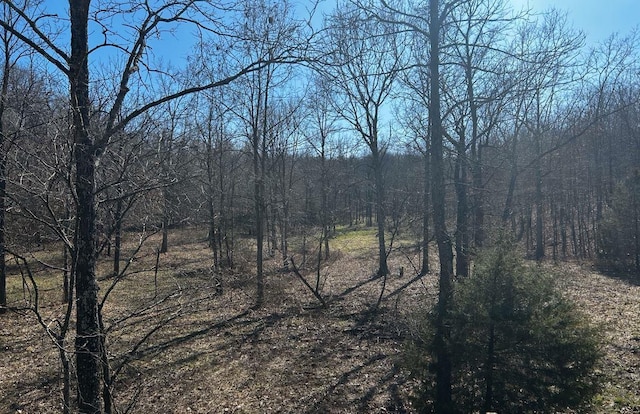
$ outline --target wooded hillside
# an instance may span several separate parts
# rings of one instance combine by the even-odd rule
[[[153,356],[168,352],[178,371],[203,362],[198,358],[179,360],[187,345],[211,333],[211,343],[197,345],[225,353],[205,357],[245,364],[242,344],[266,330],[273,348],[249,347],[253,365],[282,347],[301,347],[319,361],[297,365],[307,370],[335,361],[327,372],[297,373],[310,381],[307,397],[294,406],[290,395],[263,407],[276,371],[285,379],[287,360],[261,378],[248,378],[257,401],[230,403],[239,396],[207,390],[192,398],[195,411],[292,411],[349,412],[352,395],[344,387],[357,377],[358,412],[381,408],[410,411],[408,382],[392,357],[410,332],[403,317],[422,308],[433,313],[434,411],[448,414],[454,405],[450,318],[459,281],[473,276],[477,255],[507,233],[519,255],[540,266],[560,266],[561,272],[585,272],[585,286],[571,288],[578,292],[605,284],[609,292],[636,288],[640,278],[640,61],[638,32],[615,34],[595,45],[585,45],[585,37],[560,10],[538,13],[513,9],[507,0],[396,1],[352,0],[328,6],[322,2],[189,0],[167,1],[69,0],[68,4],[35,0],[0,1],[0,314],[4,369],[29,374],[11,362],[13,352],[28,360],[27,348],[41,356],[52,393],[36,393],[47,408],[62,407],[62,412],[107,413],[152,410],[168,403],[157,391]],[[13,377],[2,385],[3,411],[39,411],[21,395],[39,385]],[[220,371],[203,371],[211,387],[226,387]],[[185,393],[160,382],[158,388],[172,388],[176,413],[187,408],[174,397]],[[637,332],[625,336],[626,351],[637,352]],[[354,334],[344,343],[330,342],[343,328]],[[638,409],[637,394],[624,394],[631,402],[614,404]],[[574,299],[596,306],[593,292]],[[366,382],[359,376],[370,368],[379,371]],[[339,365],[352,354],[361,364]],[[344,347],[344,354],[326,354],[333,346]],[[351,294],[361,290],[372,293],[364,299]],[[392,384],[380,397],[379,384]],[[190,381],[186,373],[171,384]],[[605,393],[601,405],[616,399]],[[579,284],[576,276],[559,282]],[[239,356],[227,355],[237,344]]]

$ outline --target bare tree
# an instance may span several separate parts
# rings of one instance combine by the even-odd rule
[[[265,63],[244,78],[234,89],[234,107],[227,106],[240,121],[251,152],[256,249],[256,306],[260,306],[264,300],[264,251],[265,233],[268,222],[267,212],[268,200],[267,182],[270,174],[268,161],[270,146],[270,139],[274,136],[278,122],[274,117],[274,100],[278,100],[278,92],[290,79],[291,67],[278,65],[279,56],[292,54],[292,47],[299,47],[299,37],[302,33],[304,22],[297,20],[293,17],[293,9],[289,2],[274,4],[261,0],[248,0],[242,4],[242,19],[236,23],[242,28],[239,38],[233,40],[233,45],[238,51],[238,63],[258,61]]]
[[[214,268],[217,272],[221,266],[233,267],[233,228],[230,224],[233,220],[234,198],[235,181],[237,176],[237,162],[239,151],[234,148],[233,132],[229,125],[232,119],[232,112],[225,106],[226,96],[221,90],[207,92],[204,96],[198,97],[193,101],[193,106],[196,111],[201,111],[201,115],[197,117],[196,126],[197,132],[204,150],[203,159],[199,160],[203,165],[202,181],[208,219],[208,242],[213,254]]]
[[[320,261],[330,259],[330,248],[329,241],[331,233],[332,213],[329,203],[329,168],[327,164],[327,159],[330,154],[330,136],[337,131],[337,115],[332,109],[330,93],[330,88],[327,84],[328,79],[317,74],[309,100],[309,112],[310,132],[307,141],[320,161],[319,183],[320,189],[320,216],[321,234],[318,249],[317,264],[316,291],[319,287],[320,279]]]
[[[278,104],[273,112],[273,119],[274,127],[271,131],[269,146],[271,179],[271,197],[270,206],[272,213],[271,224],[277,231],[279,238],[279,244],[276,237],[272,237],[272,249],[278,249],[281,255],[283,270],[289,270],[289,240],[292,224],[292,202],[295,197],[295,186],[296,178],[295,173],[301,136],[302,101],[297,97],[290,97]]]
[[[2,55],[2,76],[0,82],[0,314],[5,312],[7,307],[5,258],[6,242],[6,226],[5,222],[7,177],[7,155],[9,144],[9,130],[5,120],[7,111],[10,105],[9,100],[9,89],[12,74],[21,60],[29,55],[31,50],[27,49],[13,32],[3,27],[0,33],[0,51]],[[7,4],[2,3],[1,8],[2,18],[18,30],[24,30],[24,24],[21,20],[20,15]],[[32,13],[39,2],[34,0],[21,0],[17,6],[26,13]]]
[[[432,238],[430,229],[431,213],[431,199],[430,130],[428,115],[428,94],[424,93],[428,90],[428,75],[424,68],[418,67],[403,73],[403,82],[408,90],[404,104],[401,108],[400,120],[411,134],[410,148],[414,151],[420,153],[422,161],[422,201],[421,206],[422,224],[420,245],[422,256],[419,274],[424,276],[430,272],[429,247]]]
[[[453,289],[453,260],[452,241],[446,226],[445,168],[444,155],[444,140],[445,134],[442,117],[441,78],[442,41],[444,24],[450,15],[452,9],[459,5],[460,1],[449,1],[429,0],[428,4],[408,4],[382,0],[370,2],[359,1],[360,8],[369,12],[373,19],[389,24],[412,33],[420,39],[419,44],[429,48],[425,58],[424,52],[418,56],[418,61],[412,65],[426,67],[428,75],[426,96],[429,119],[430,141],[431,194],[433,213],[434,234],[438,248],[440,263],[439,288],[433,344],[436,376],[436,395],[434,405],[435,412],[442,413],[452,412],[453,408],[451,385],[452,376],[450,355],[447,348],[448,328],[446,324],[451,307]]]
[[[466,277],[469,273],[472,242],[480,248],[484,239],[484,228],[482,153],[488,136],[496,124],[502,100],[511,85],[500,82],[506,67],[505,62],[511,58],[505,37],[511,31],[510,27],[520,16],[509,16],[505,2],[501,0],[467,0],[453,8],[445,32],[443,80],[447,107],[444,116],[450,120],[448,130],[453,133],[447,135],[455,152],[454,183],[457,203],[455,240],[456,258],[456,275]]]
[[[587,61],[587,75],[585,79],[587,90],[587,105],[590,117],[594,122],[587,134],[587,138],[590,143],[590,158],[592,162],[588,173],[592,177],[595,195],[595,216],[596,226],[602,220],[604,208],[610,203],[616,182],[614,165],[619,163],[614,150],[614,138],[617,134],[611,130],[616,128],[612,125],[613,114],[624,108],[624,104],[619,98],[625,89],[634,83],[633,66],[637,58],[638,31],[626,36],[612,35],[590,51]],[[593,238],[595,243],[594,251],[599,251],[597,244],[598,236],[596,233]]]
[[[548,144],[550,139],[549,132],[561,124],[563,114],[571,111],[557,111],[564,103],[563,98],[572,83],[576,81],[575,71],[577,54],[582,44],[582,36],[566,26],[566,16],[556,11],[552,10],[542,16],[541,22],[523,25],[519,44],[526,48],[519,53],[527,67],[526,76],[522,78],[525,83],[524,95],[528,101],[524,107],[529,109],[522,114],[524,120],[523,125],[533,140],[533,157],[532,166],[534,173],[535,193],[534,197],[535,213],[535,259],[542,259],[545,255],[544,220],[545,213],[543,189],[543,159],[552,145]]]
[[[160,162],[160,174],[164,182],[162,189],[162,221],[161,225],[162,233],[162,237],[161,244],[159,248],[160,253],[166,253],[168,250],[168,232],[169,228],[172,224],[173,214],[175,208],[176,188],[178,181],[178,174],[176,170],[178,162],[175,158],[176,149],[182,147],[184,138],[184,126],[186,114],[188,109],[181,100],[177,99],[164,104],[165,111],[166,116],[158,120],[160,133],[158,137],[158,145],[157,149]]]
[[[364,13],[356,7],[336,9],[330,20],[328,40],[334,47],[329,69],[331,85],[335,88],[337,99],[334,106],[336,111],[351,125],[366,144],[370,152],[374,186],[379,260],[377,275],[382,276],[389,274],[385,236],[386,217],[384,180],[382,166],[386,150],[385,146],[380,136],[380,128],[383,106],[390,94],[394,83],[402,66],[402,55],[404,47],[400,38],[389,26],[372,20],[367,20]]]

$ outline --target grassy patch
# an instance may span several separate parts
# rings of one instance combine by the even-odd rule
[[[338,250],[346,254],[352,254],[357,255],[368,254],[376,251],[377,235],[376,229],[372,227],[359,227],[340,227],[336,229],[336,235],[330,242],[333,246],[335,250]]]

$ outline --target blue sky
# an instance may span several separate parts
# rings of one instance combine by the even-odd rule
[[[551,7],[568,12],[568,18],[575,28],[584,31],[588,44],[593,44],[605,39],[615,31],[624,36],[640,24],[640,0],[511,0],[516,9],[527,5],[535,11],[542,11]]]
[[[607,38],[611,34],[615,32],[625,35],[640,24],[640,0],[510,0],[515,9],[529,7],[535,12],[540,12],[551,7],[567,11],[569,21],[575,28],[583,31],[587,37],[587,44],[592,45]],[[190,51],[191,42],[187,40],[191,35],[193,30],[186,30],[170,35],[165,34],[162,39],[154,39],[155,46],[154,50],[155,54],[171,60],[184,58]],[[49,12],[57,12],[61,17],[65,16],[68,9],[68,2],[59,0],[50,0],[44,3]],[[337,0],[322,0],[319,12],[329,12]],[[301,5],[311,0],[291,0],[296,4]],[[62,41],[60,45],[67,49],[66,41]]]

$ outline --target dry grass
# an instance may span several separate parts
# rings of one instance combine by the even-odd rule
[[[602,372],[606,376],[604,388],[596,403],[597,413],[640,413],[640,286],[635,283],[605,276],[588,267],[574,264],[562,264],[559,281],[560,285],[567,295],[576,302],[591,317],[593,321],[604,329],[604,345],[605,357],[602,364]]]
[[[370,277],[376,272],[375,233],[369,229],[343,230],[332,242],[333,258],[320,269],[324,295],[330,305],[323,310],[315,298],[293,274],[277,271],[278,260],[267,261],[266,304],[255,309],[251,251],[236,253],[238,270],[215,276],[211,270],[211,254],[203,241],[205,232],[191,229],[173,232],[168,253],[161,255],[157,278],[154,271],[158,235],[151,238],[130,267],[131,274],[117,284],[104,309],[112,368],[122,367],[115,386],[116,405],[123,411],[130,402],[135,413],[163,412],[168,413],[347,413],[412,412],[408,399],[411,385],[399,367],[407,317],[434,300],[436,276],[413,279],[412,268],[418,261],[413,248],[399,241],[389,261],[392,274],[388,278],[381,310],[370,312],[380,293],[383,279]],[[638,346],[640,342],[640,287],[604,277],[588,268],[562,264],[562,287],[592,316],[607,325],[607,358],[602,369],[609,380],[594,412],[640,412]],[[52,413],[60,411],[60,369],[55,348],[29,310],[0,316],[0,413]],[[61,318],[65,307],[60,303],[61,273],[42,270],[36,276],[45,305],[41,310],[46,322]],[[10,298],[14,306],[28,306],[23,299],[21,278],[16,274],[10,278]],[[109,258],[100,259],[99,275],[109,274]],[[303,272],[310,282],[315,282],[315,272],[310,268]],[[111,281],[103,280],[101,294],[105,292]],[[399,276],[399,268],[405,268],[404,277]],[[72,346],[72,334],[66,344]]]

